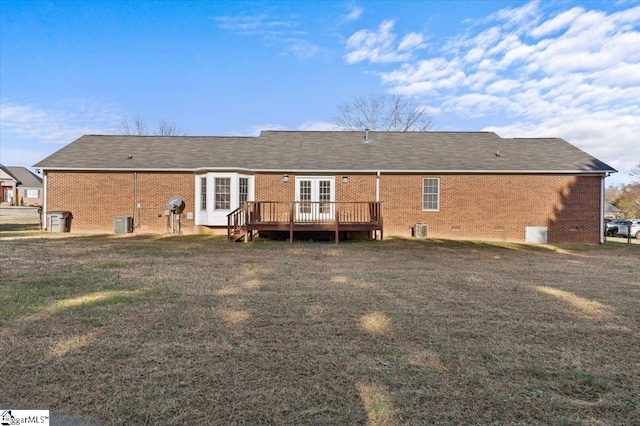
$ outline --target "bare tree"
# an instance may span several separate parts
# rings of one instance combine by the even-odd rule
[[[432,128],[433,117],[429,112],[427,107],[416,98],[398,94],[373,94],[366,96],[354,96],[353,101],[338,105],[339,115],[335,120],[338,127],[344,130],[360,130],[364,129],[386,131],[426,131]]]
[[[158,124],[157,130],[155,134],[159,136],[185,136],[186,134],[177,126],[175,122],[169,122],[165,120],[161,120]]]
[[[630,176],[636,181],[640,183],[640,162],[638,162],[638,163],[631,171]]]
[[[119,130],[119,134],[124,135],[131,135],[144,136],[148,135],[165,136],[181,136],[185,135],[174,122],[169,122],[165,120],[161,120],[158,124],[157,128],[154,132],[150,132],[147,124],[140,116],[136,116],[133,121],[133,125],[129,123],[129,119],[123,119]]]

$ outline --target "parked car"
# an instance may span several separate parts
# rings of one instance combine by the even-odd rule
[[[626,220],[624,219],[612,219],[605,223],[606,231],[606,235],[609,236],[614,236],[618,233],[618,229],[620,224]]]
[[[617,235],[625,237],[628,237],[629,233],[633,237],[640,239],[640,219],[629,219],[631,220],[626,220],[622,222],[622,223],[618,225]]]

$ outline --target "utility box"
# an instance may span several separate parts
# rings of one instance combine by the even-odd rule
[[[548,228],[545,226],[527,226],[525,229],[525,242],[533,244],[547,244],[548,238]]]
[[[47,220],[48,228],[50,232],[70,232],[72,215],[70,211],[48,211],[47,214]]]
[[[119,216],[114,217],[114,233],[118,234],[119,233],[133,233],[133,217]]]

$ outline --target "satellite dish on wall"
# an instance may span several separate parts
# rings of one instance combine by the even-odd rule
[[[172,196],[166,203],[166,208],[172,212],[172,213],[177,214],[181,213],[184,209],[185,208],[185,204],[181,197],[177,196]]]

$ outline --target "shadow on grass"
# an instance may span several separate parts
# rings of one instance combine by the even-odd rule
[[[461,240],[436,239],[434,238],[422,239],[403,237],[390,237],[384,241],[392,244],[395,242],[400,242],[406,244],[422,246],[426,248],[432,247],[437,248],[457,249],[464,250],[487,249],[500,249],[516,251],[548,251],[553,246],[545,245],[537,245],[518,243],[497,241]]]
[[[40,223],[30,223],[26,224],[14,223],[5,223],[0,225],[0,232],[13,232],[36,231],[40,231]]]

